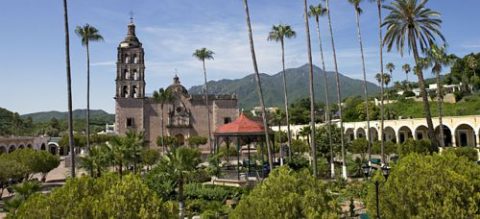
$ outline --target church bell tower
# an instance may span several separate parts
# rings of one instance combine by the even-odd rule
[[[124,98],[144,99],[145,95],[145,79],[144,74],[145,70],[144,57],[144,50],[140,42],[135,33],[135,25],[132,18],[128,26],[128,33],[124,40],[120,43],[118,48],[117,65],[116,88],[116,92],[115,99]]]

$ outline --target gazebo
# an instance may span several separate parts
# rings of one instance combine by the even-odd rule
[[[263,151],[265,139],[265,128],[263,124],[259,122],[250,119],[246,116],[242,112],[238,118],[232,122],[223,125],[217,128],[214,133],[215,141],[214,148],[214,152],[218,154],[219,148],[219,141],[223,139],[228,143],[230,138],[235,138],[237,146],[237,179],[240,180],[240,170],[239,166],[240,160],[240,141],[244,140],[261,142],[262,154],[262,166],[264,161],[264,156]],[[250,174],[250,146],[248,146],[248,157],[249,161],[248,166],[248,171]],[[268,129],[272,145],[273,145],[273,131],[270,129]]]

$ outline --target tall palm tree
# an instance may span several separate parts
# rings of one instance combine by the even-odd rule
[[[204,78],[205,88],[204,92],[205,100],[205,106],[207,110],[208,130],[208,136],[209,134],[208,140],[211,154],[213,150],[212,143],[212,137],[211,128],[210,113],[208,95],[207,73],[206,68],[205,61],[208,60],[213,60],[214,58],[214,52],[206,48],[200,48],[202,49],[197,49],[193,54],[193,56],[197,58],[198,60],[202,61],[204,74]]]
[[[321,36],[320,27],[320,17],[326,16],[327,10],[320,4],[316,5],[318,6],[310,5],[309,17],[315,17],[317,34],[319,42],[320,52],[324,81],[325,105],[324,112],[325,110],[325,120],[327,120],[328,125],[327,129],[329,141],[330,155],[331,177],[334,178],[335,176],[333,145],[331,130],[331,119],[329,105],[330,107],[329,100],[329,94],[327,78],[327,73],[325,65],[323,49],[323,45]]]
[[[346,156],[345,145],[344,132],[343,117],[342,102],[341,104],[342,98],[340,88],[340,83],[337,59],[335,45],[332,25],[331,12],[329,2],[331,0],[326,0],[326,7],[327,11],[329,28],[331,39],[331,43],[333,51],[333,57],[335,69],[336,81],[337,102],[339,110],[340,124],[341,149],[342,165],[342,175],[344,179],[347,179]]]
[[[411,66],[409,64],[405,64],[402,66],[402,70],[405,72],[406,76],[406,80],[408,84],[408,74],[409,74],[411,70]]]
[[[366,69],[365,64],[364,51],[361,31],[360,24],[360,16],[362,12],[362,8],[361,10],[360,5],[361,4],[363,0],[348,0],[354,7],[357,28],[357,32],[361,55],[362,62],[363,80],[364,95],[365,101],[365,107],[367,131],[367,137],[369,140],[367,141],[368,159],[370,162],[371,158],[371,145],[372,141],[370,127],[370,116],[369,111],[367,82],[366,75]]]
[[[389,79],[391,79],[387,82],[388,81],[384,81],[385,83],[386,88],[387,106],[387,119],[390,119],[390,109],[388,105],[389,103],[390,105],[390,101],[389,90],[390,92],[388,85],[390,81],[393,77],[393,72],[395,69],[395,65],[392,63],[390,62],[386,64],[386,68],[390,73]]]
[[[184,218],[185,205],[184,200],[184,186],[192,176],[196,173],[197,167],[201,161],[200,156],[201,152],[197,149],[186,147],[178,147],[180,148],[175,148],[164,156],[160,162],[160,166],[169,176],[169,178],[174,180],[178,190],[177,196],[179,204],[179,218]]]
[[[158,103],[160,103],[161,107],[161,140],[162,152],[165,153],[164,131],[164,105],[170,103],[174,100],[174,96],[173,95],[169,90],[165,90],[162,88],[160,88],[159,91],[154,91],[153,96],[154,101]]]
[[[73,124],[73,120],[72,101],[71,78],[70,55],[69,29],[68,16],[68,9],[67,0],[63,0],[64,18],[65,43],[66,65],[67,84],[68,102],[68,129],[69,141],[69,145],[71,156],[71,177],[75,179],[75,154],[74,147]]]
[[[249,40],[251,54],[253,66],[255,72],[255,76],[257,89],[260,105],[262,112],[262,118],[265,132],[265,136],[267,148],[268,158],[270,168],[273,168],[273,164],[272,153],[270,138],[268,131],[267,115],[266,112],[263,95],[260,76],[257,63],[254,45],[253,37],[253,33],[251,25],[249,9],[247,0],[243,0],[246,18]]]
[[[439,130],[439,136],[440,142],[439,146],[443,148],[445,143],[444,136],[443,123],[442,119],[443,115],[443,86],[441,82],[440,74],[444,66],[452,65],[456,58],[452,55],[447,55],[445,47],[439,47],[436,45],[432,45],[430,49],[426,51],[425,65],[424,68],[431,68],[432,73],[434,73],[436,78],[437,88],[437,103],[438,111],[439,127],[441,127]]]
[[[77,26],[75,30],[75,32],[81,39],[81,41],[82,45],[86,47],[87,63],[87,100],[86,123],[86,140],[87,148],[91,147],[90,146],[90,122],[89,124],[90,118],[90,63],[90,54],[89,43],[92,42],[103,41],[103,38],[95,27],[91,26],[87,24],[83,26]]]
[[[402,56],[406,46],[413,53],[416,64],[419,65],[420,55],[420,51],[425,52],[431,45],[435,43],[437,37],[439,37],[444,41],[446,40],[440,31],[441,23],[440,14],[426,7],[428,0],[421,0],[420,2],[416,0],[396,0],[390,5],[383,7],[391,12],[386,18],[382,25],[387,27],[387,31],[384,40],[384,44],[390,52],[394,45],[395,45]],[[428,135],[434,146],[440,145],[435,135],[427,92],[426,91],[425,82],[422,69],[418,69],[417,75],[420,91],[423,101],[424,114],[426,118],[428,129]]]
[[[280,24],[278,25],[274,25],[271,30],[267,39],[273,41],[280,42],[281,46],[282,54],[282,62],[283,78],[284,94],[284,98],[285,116],[287,127],[287,133],[289,152],[289,158],[291,158],[291,134],[289,118],[288,102],[287,89],[286,77],[285,66],[285,50],[284,46],[285,42],[285,39],[288,39],[296,37],[296,32],[288,25],[284,25]]]
[[[311,45],[310,32],[308,16],[308,5],[307,0],[304,0],[304,17],[306,30],[307,48],[307,53],[309,68],[309,81],[310,103],[310,115],[311,137],[311,144],[312,150],[311,148],[312,158],[313,176],[316,177],[318,176],[317,169],[317,158],[316,154],[315,133],[315,100],[314,96],[313,75],[313,67],[312,52]]]
[[[378,17],[379,21],[378,25],[379,31],[379,52],[380,75],[383,75],[384,71],[383,67],[383,43],[382,22],[382,4],[385,0],[370,0],[371,2],[375,2],[377,5]],[[381,119],[380,126],[380,132],[381,138],[380,136],[381,148],[381,161],[383,165],[385,162],[384,149],[385,147],[384,130],[384,89],[382,85],[380,91],[381,98],[380,105],[380,114]],[[382,80],[381,83],[383,86],[384,82]],[[383,80],[383,77],[380,77],[380,79]]]

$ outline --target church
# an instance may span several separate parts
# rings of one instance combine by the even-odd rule
[[[162,131],[162,117],[163,119],[163,132],[165,136],[174,136],[181,145],[186,144],[186,140],[192,136],[198,136],[207,137],[210,141],[213,137],[208,138],[209,133],[208,128],[208,118],[210,118],[212,136],[217,127],[235,120],[239,114],[237,97],[234,95],[215,95],[209,94],[207,103],[203,94],[199,95],[189,94],[187,89],[182,85],[178,76],[174,75],[172,84],[165,89],[169,91],[173,94],[173,101],[164,104],[162,113],[161,104],[155,101],[152,97],[146,96],[145,91],[146,86],[145,77],[145,69],[144,50],[141,43],[137,37],[135,31],[135,23],[129,22],[127,35],[123,41],[118,45],[115,101],[115,128],[118,134],[123,135],[130,130],[139,132],[143,132],[150,148],[159,148],[156,142]],[[205,145],[201,146],[202,151],[208,151],[210,142]],[[207,104],[210,115],[211,116],[207,116]],[[203,76],[199,73],[199,77]]]

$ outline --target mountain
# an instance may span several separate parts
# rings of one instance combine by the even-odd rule
[[[40,112],[28,114],[21,115],[22,118],[26,118],[31,117],[34,123],[35,122],[47,122],[51,120],[53,118],[55,118],[59,120],[64,120],[68,117],[68,112],[50,111],[46,112]],[[102,110],[90,110],[90,119],[93,120],[98,120],[113,123],[115,117],[114,114],[110,114]],[[78,109],[73,111],[73,118],[76,119],[85,119],[86,117],[86,110],[84,109]]]
[[[208,82],[209,89],[209,93],[218,94],[236,94],[239,100],[239,107],[248,109],[259,105],[254,73],[241,79],[213,81]],[[302,67],[286,69],[287,85],[288,94],[290,104],[301,98],[309,97],[308,80],[309,69],[308,65],[300,66]],[[284,97],[283,94],[283,79],[282,72],[273,75],[261,74],[262,87],[266,106],[283,106]],[[340,74],[340,79],[342,98],[353,96],[363,95],[363,81],[350,78],[344,75]],[[325,95],[324,92],[324,85],[323,70],[314,65],[314,80],[315,100],[319,102],[324,102]],[[328,99],[332,103],[337,101],[335,72],[327,72],[327,80],[329,91]],[[373,83],[367,82],[367,86],[370,94],[374,94],[378,93],[380,88]],[[189,93],[194,94],[202,94],[202,86],[194,86],[190,88]]]

